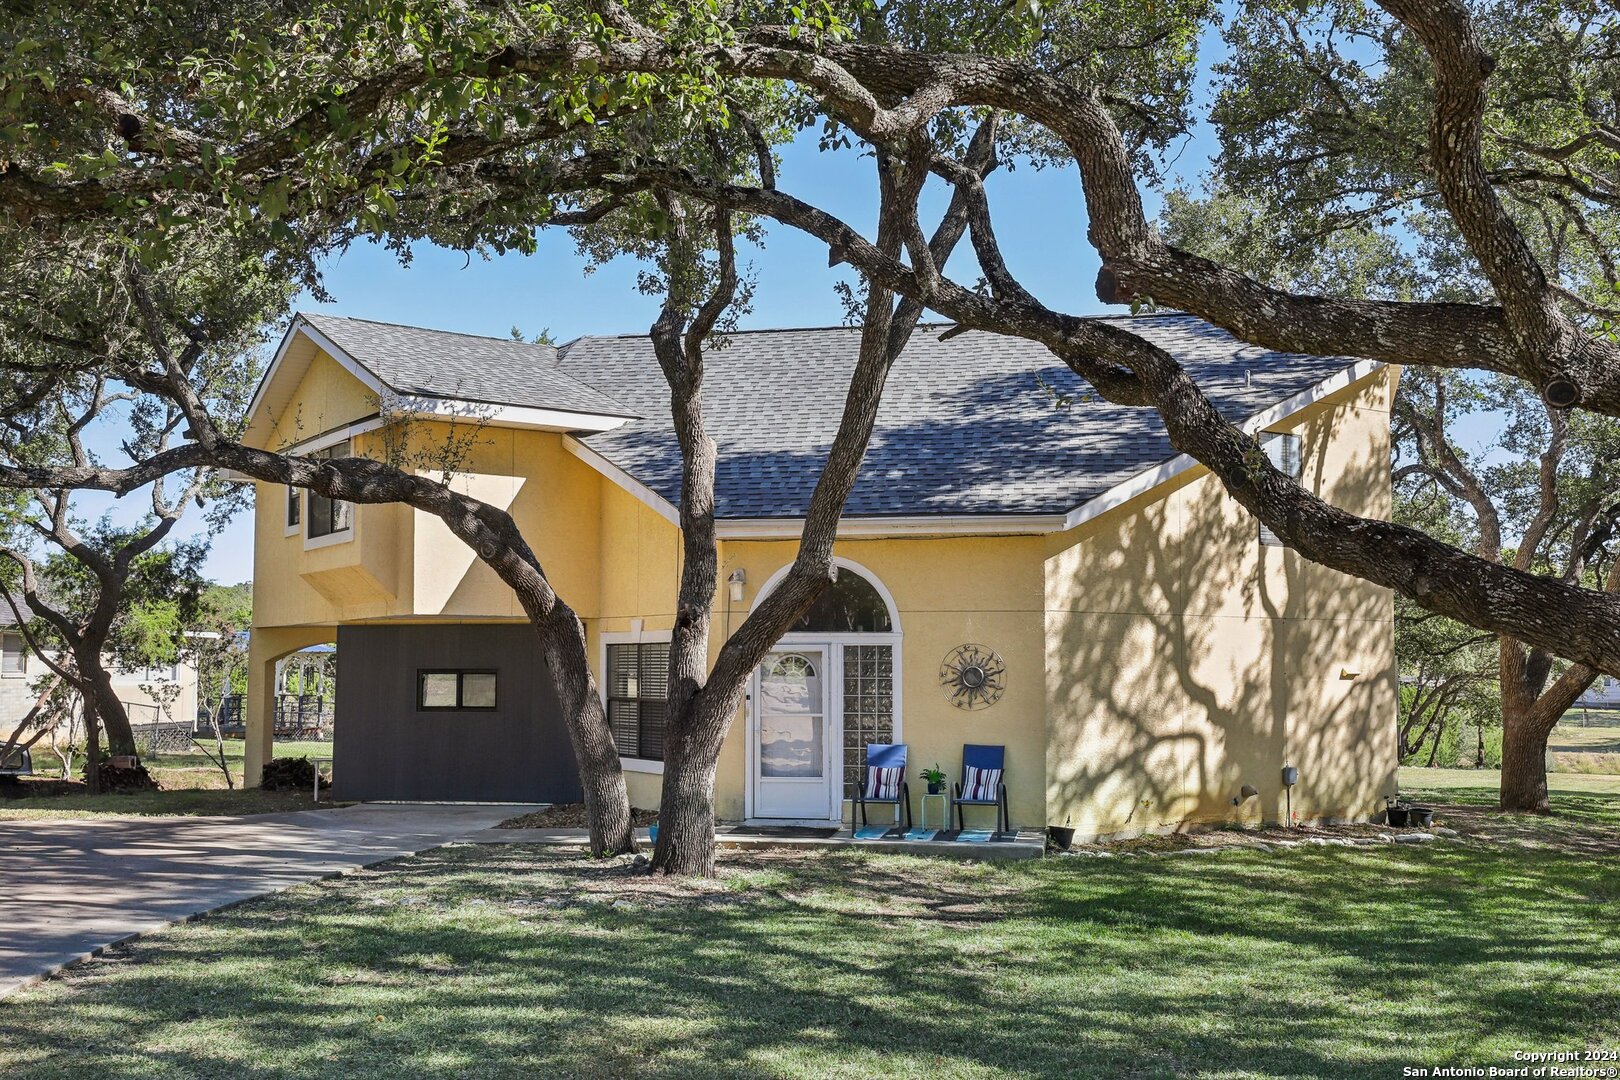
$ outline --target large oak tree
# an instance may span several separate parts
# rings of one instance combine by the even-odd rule
[[[773,8],[594,3],[491,8],[383,0],[206,11],[243,29],[225,49],[179,49],[167,71],[136,50],[84,59],[57,34],[0,67],[6,91],[100,153],[63,153],[39,144],[35,126],[7,125],[0,206],[39,227],[95,219],[157,245],[173,198],[203,197],[248,225],[323,232],[349,221],[404,242],[415,236],[528,248],[535,226],[571,213],[598,218],[678,197],[727,213],[768,218],[811,233],[868,282],[973,327],[1041,341],[1109,401],[1159,410],[1174,445],[1207,465],[1231,494],[1306,558],[1389,587],[1428,609],[1601,671],[1620,674],[1620,602],[1602,590],[1483,558],[1410,527],[1361,518],[1323,503],[1268,465],[1249,434],[1222,418],[1185,369],[1126,326],[1090,322],[1041,301],[1012,274],[996,239],[983,180],[939,136],[992,113],[1002,116],[1011,153],[1077,165],[1105,302],[1151,302],[1190,310],[1247,341],[1278,349],[1500,374],[1531,386],[1553,406],[1620,416],[1620,346],[1591,319],[1602,312],[1548,268],[1513,212],[1515,193],[1555,185],[1598,262],[1606,255],[1597,221],[1613,199],[1613,13],[1572,2],[1537,8],[1566,43],[1553,76],[1532,89],[1500,75],[1491,32],[1505,6],[1457,1],[1286,5],[1308,20],[1350,18],[1370,28],[1366,46],[1412,77],[1388,98],[1403,125],[1346,100],[1296,93],[1291,105],[1248,122],[1217,112],[1223,139],[1303,140],[1299,163],[1333,152],[1369,157],[1340,210],[1368,212],[1419,187],[1489,291],[1479,302],[1330,298],[1267,284],[1164,240],[1143,211],[1142,184],[1153,182],[1153,153],[1186,127],[1190,52],[1211,12],[1198,3],[1099,13],[1091,4]],[[919,161],[961,201],[983,286],[946,275],[917,227],[916,198],[885,213],[906,224],[897,247],[764,180],[693,167],[682,146],[712,124],[728,124],[727,101],[763,85],[787,86],[833,146],[847,135],[892,161]],[[1270,39],[1240,40],[1232,68],[1250,98],[1287,83],[1263,65],[1244,75],[1245,51],[1264,60]],[[1343,134],[1337,149],[1310,147],[1323,131]],[[638,129],[651,111],[680,122]],[[1274,7],[1253,2],[1244,13],[1266,18]],[[1558,112],[1556,139],[1537,119]],[[1369,162],[1387,150],[1404,168]]]

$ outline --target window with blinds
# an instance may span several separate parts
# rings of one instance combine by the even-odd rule
[[[664,756],[664,736],[667,707],[669,645],[666,641],[637,643],[609,644],[607,648],[607,700],[609,724],[619,753],[623,757],[662,761]]]
[[[893,741],[893,646],[886,644],[862,645],[851,644],[843,646],[844,778],[847,798],[852,798],[865,777],[866,750],[868,743],[889,743]]]
[[[3,665],[0,665],[0,673],[7,676],[18,677],[25,675],[27,668],[27,653],[23,636],[16,633],[4,633],[3,638]]]
[[[1297,434],[1262,433],[1260,446],[1275,467],[1297,483],[1303,476],[1301,439]],[[1263,546],[1285,546],[1284,541],[1261,522],[1259,526],[1259,541]]]

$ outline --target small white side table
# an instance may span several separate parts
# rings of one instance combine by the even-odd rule
[[[943,830],[949,828],[949,810],[948,793],[927,794],[926,792],[920,796],[920,815],[919,828],[926,830],[930,828],[931,817],[930,810],[931,804],[937,804],[940,823],[936,828]]]

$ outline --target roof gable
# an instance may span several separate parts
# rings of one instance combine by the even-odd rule
[[[398,406],[416,412],[467,415],[466,404],[484,406],[475,413],[493,423],[589,431],[614,426],[638,415],[617,401],[559,368],[554,346],[301,312],[289,327],[249,406],[246,440],[262,446],[292,405],[298,388],[319,354],[329,356],[377,397],[392,399]]]

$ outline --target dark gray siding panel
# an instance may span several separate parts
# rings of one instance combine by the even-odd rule
[[[400,800],[576,802],[582,798],[577,769],[552,685],[529,626],[474,625],[340,626],[333,773],[335,797],[348,800]],[[417,670],[457,668],[498,671],[497,708],[491,711],[422,712],[417,709]]]

